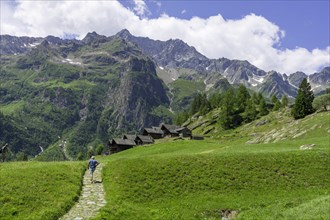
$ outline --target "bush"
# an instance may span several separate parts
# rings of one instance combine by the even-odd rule
[[[324,94],[326,95],[322,95],[314,99],[313,104],[313,108],[315,108],[317,110],[322,110],[326,111],[327,110],[327,106],[330,106],[330,94]]]
[[[96,149],[96,153],[97,155],[101,155],[104,149],[104,146],[101,144],[99,144]]]
[[[77,156],[77,160],[81,161],[84,160],[84,156],[82,152],[79,152]]]

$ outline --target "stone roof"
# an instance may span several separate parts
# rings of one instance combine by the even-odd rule
[[[118,145],[125,145],[132,146],[136,146],[136,144],[134,140],[127,139],[115,138],[112,140],[112,144],[115,143]]]
[[[152,137],[145,135],[137,135],[137,139],[138,137],[142,142],[146,144],[151,143],[155,142],[154,141]]]
[[[124,134],[123,139],[127,139],[135,141],[135,140],[137,136],[138,135],[125,135]]]
[[[174,125],[162,124],[161,128],[162,130],[166,129],[167,130],[171,133],[173,134],[177,134],[178,132],[175,130],[180,128],[181,127]]]
[[[161,129],[160,127],[154,127],[152,128],[146,128],[144,129],[147,133],[152,134],[163,134],[164,133]]]

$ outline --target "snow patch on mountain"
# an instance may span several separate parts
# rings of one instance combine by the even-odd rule
[[[68,63],[74,65],[82,65],[82,63],[77,61],[74,61],[70,59],[66,59],[61,61],[64,63]]]
[[[39,45],[41,43],[33,43],[28,45],[30,46],[28,47],[35,47]]]

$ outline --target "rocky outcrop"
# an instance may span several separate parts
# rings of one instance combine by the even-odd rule
[[[159,124],[160,120],[151,116],[150,113],[152,109],[160,105],[168,105],[169,101],[164,86],[159,78],[157,77],[154,64],[151,60],[140,59],[133,56],[125,65],[127,71],[122,73],[122,76],[119,83],[114,90],[109,90],[107,102],[109,106],[116,106],[115,113],[116,117],[115,118],[118,122],[117,129],[127,130],[127,123],[139,130],[145,127],[151,126],[153,124]]]
[[[310,75],[308,79],[314,93],[316,94],[321,92],[328,88],[330,88],[330,67],[325,67],[322,71],[314,73],[315,74]]]

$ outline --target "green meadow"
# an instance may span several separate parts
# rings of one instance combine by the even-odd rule
[[[26,219],[33,220],[57,219],[63,215],[78,199],[82,185],[82,177],[86,167],[85,163],[77,162],[49,162],[45,163],[39,162],[10,162],[10,163],[0,163],[0,175],[1,179],[0,184],[0,220]]]
[[[220,219],[220,210],[236,210],[239,214],[236,219],[291,219],[293,215],[298,219],[329,219],[329,161],[329,150],[319,150],[301,151],[298,146],[286,150],[286,143],[275,144],[266,144],[255,146],[249,151],[241,150],[235,151],[236,146],[223,146],[215,142],[181,141],[176,143],[155,145],[148,148],[135,149],[130,152],[114,155],[108,163],[104,171],[104,182],[108,204],[97,219],[135,219],[136,215],[140,219]]]
[[[287,117],[275,119],[276,115],[269,116],[267,125],[255,126],[256,121],[228,132],[214,131],[214,137],[199,141],[176,138],[159,141],[152,145],[136,147],[132,149],[108,156],[100,156],[96,159],[104,164],[103,179],[107,203],[94,219],[133,219],[169,219],[201,219],[205,220],[221,219],[225,211],[235,212],[235,219],[318,219],[330,220],[330,116],[328,112],[314,114],[298,121],[293,121]],[[1,163],[0,168],[1,179],[0,184],[0,219],[57,219],[71,207],[79,196],[83,172],[86,166],[86,162],[60,162],[54,163],[29,162],[25,163]],[[301,150],[300,145],[315,144],[311,150]]]
[[[103,175],[104,185],[106,192],[107,205],[96,219],[222,219],[221,211],[228,210],[237,212],[236,219],[330,219],[330,177],[330,115],[326,112],[312,115],[298,121],[294,121],[287,116],[269,115],[268,124],[261,126],[255,126],[255,122],[225,133],[220,132],[212,134],[220,138],[197,141],[174,139],[163,140],[151,146],[142,146],[104,158],[99,159],[106,164]],[[305,144],[316,144],[312,150],[301,150],[300,146]],[[247,144],[257,137],[260,143],[254,144]],[[278,134],[272,138],[268,139],[275,130]],[[282,140],[276,137],[285,137]]]

